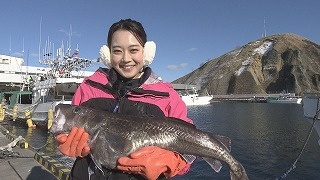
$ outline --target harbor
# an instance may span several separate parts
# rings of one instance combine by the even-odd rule
[[[67,180],[69,177],[70,168],[69,168],[64,165],[58,160],[53,158],[51,153],[44,151],[40,151],[33,149],[30,144],[26,140],[27,136],[23,137],[18,134],[22,133],[14,130],[9,131],[2,125],[7,123],[1,123],[0,128],[0,149],[1,153],[0,164],[1,162],[0,171],[0,179],[6,179],[10,180],[17,179],[23,179],[34,180],[41,179],[54,180],[58,179],[63,180]],[[37,133],[33,134],[31,130],[31,135],[35,135]],[[30,131],[29,134],[30,137]]]
[[[54,108],[58,103],[70,104],[73,95],[83,79],[95,73],[87,69],[97,61],[79,57],[79,51],[78,46],[72,53],[70,45],[65,49],[63,44],[56,50],[57,54],[55,54],[53,49],[47,47],[49,43],[48,41],[42,55],[39,54],[39,61],[42,66],[29,66],[22,57],[17,57],[0,54],[0,140],[1,156],[0,179],[6,179],[11,180],[22,179],[33,180],[44,179],[53,180],[57,179],[62,180],[68,180],[71,169],[74,159],[63,155],[57,150],[57,146],[53,137],[49,135],[48,130],[50,128],[54,114]]]
[[[214,134],[224,135],[231,138],[232,142],[232,154],[243,164],[247,171],[250,179],[275,179],[280,177],[289,169],[299,154],[310,130],[311,124],[306,119],[303,114],[303,109],[301,105],[293,104],[248,103],[215,103],[202,106],[192,106],[188,107],[188,114],[198,128]],[[67,175],[73,165],[73,160],[56,152],[55,143],[46,131],[35,128],[29,128],[18,124],[9,119],[7,119],[0,124],[7,129],[1,128],[1,133],[6,136],[5,143],[1,140],[1,146],[6,145],[11,142],[20,135],[24,137],[25,142],[21,141],[13,151],[16,152],[17,147],[22,151],[28,151],[32,164],[28,166],[26,171],[22,166],[15,167],[23,178],[19,178],[16,174],[15,170],[11,168],[10,171],[2,171],[0,179],[6,175],[10,175],[7,179],[24,179],[31,176],[29,171],[33,170],[38,173],[51,173],[44,176],[50,178],[51,174],[57,179],[68,179]],[[304,151],[298,161],[295,168],[290,173],[286,174],[288,179],[317,179],[319,162],[320,157],[318,140],[319,140],[317,133],[313,131]],[[229,179],[229,170],[227,166],[223,166],[220,173],[214,173],[210,167],[199,157],[194,163],[190,171],[184,176],[179,176],[172,178],[176,180],[207,179]],[[10,160],[12,162],[20,162],[19,158],[11,158],[9,159],[1,159],[2,164]],[[247,148],[249,144],[254,148]],[[21,171],[25,171],[24,177]]]
[[[31,180],[112,179],[164,179],[176,180],[251,179],[311,180],[319,178],[320,154],[320,44],[318,13],[319,1],[261,1],[183,1],[170,1],[170,4],[162,1],[139,2],[121,1],[48,1],[44,3],[33,1],[2,1],[0,67],[0,180]]]
[[[1,109],[3,108],[5,113],[1,114],[1,118],[3,118],[4,114],[10,116],[13,120],[20,119],[28,120],[28,127],[32,127],[36,126],[49,128],[52,120],[55,106],[60,103],[70,104],[73,96],[77,88],[84,78],[94,74],[87,69],[96,61],[80,57],[79,56],[79,49],[77,48],[72,52],[70,47],[64,50],[63,45],[57,50],[56,56],[46,56],[39,62],[46,67],[29,66],[24,64],[24,59],[0,54],[0,89]],[[43,54],[53,54],[52,51],[48,51]]]
[[[302,97],[300,96],[295,95],[295,93],[277,93],[273,94],[240,94],[220,95],[212,95],[211,103],[220,102],[232,102],[251,103],[272,103],[297,104],[301,104],[302,102]]]
[[[95,73],[87,70],[96,61],[79,57],[79,51],[78,46],[73,52],[69,46],[66,50],[63,45],[57,50],[56,56],[53,56],[53,51],[49,50],[44,52],[44,58],[40,62],[44,67],[27,66],[23,64],[25,59],[11,56],[0,55],[0,89],[0,96],[1,102],[0,111],[5,113],[0,113],[0,119],[7,115],[14,120],[23,120],[23,123],[27,122],[28,127],[39,127],[49,129],[51,125],[54,113],[55,106],[60,103],[66,104],[70,104],[73,96],[78,86],[82,83],[83,79]],[[193,84],[178,84],[172,83],[173,87],[187,106],[207,105],[218,102],[227,102],[272,103],[292,103],[301,104],[301,97],[297,96],[293,93],[265,94],[231,94],[225,95],[221,94],[209,94],[206,89],[201,91],[201,86]]]

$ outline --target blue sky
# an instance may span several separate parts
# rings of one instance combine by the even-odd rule
[[[264,18],[266,22],[266,31],[267,35],[286,33],[293,33],[306,38],[318,44],[320,43],[320,17],[319,13],[320,1],[316,0],[270,0],[266,1],[252,0],[161,0],[157,1],[137,0],[49,0],[45,1],[35,0],[11,0],[0,2],[0,54],[9,54],[21,56],[24,48],[25,64],[39,66],[38,57],[40,34],[40,19],[42,19],[41,28],[42,50],[45,46],[45,41],[49,38],[56,48],[69,40],[69,30],[71,24],[72,30],[71,45],[74,50],[78,44],[80,51],[79,56],[91,59],[96,59],[101,46],[106,43],[107,31],[111,24],[121,19],[131,18],[141,22],[144,26],[149,40],[155,41],[157,45],[156,57],[151,65],[154,71],[166,81],[172,81],[196,69],[203,63],[211,59],[216,58],[236,48],[261,37],[264,31]],[[89,68],[93,71],[103,64],[97,64]]]

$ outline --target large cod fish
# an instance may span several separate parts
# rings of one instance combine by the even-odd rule
[[[195,158],[186,158],[198,156],[201,157],[218,173],[222,166],[221,161],[225,162],[229,166],[231,179],[248,179],[247,175],[244,168],[230,153],[229,147],[230,143],[229,138],[215,135],[199,130],[193,125],[174,118],[125,115],[123,114],[111,113],[78,106],[63,104],[58,104],[55,110],[56,114],[50,132],[56,135],[62,133],[69,133],[72,127],[83,127],[89,134],[89,145],[91,149],[91,155],[95,164],[99,167],[103,166],[107,168],[116,168],[117,158],[127,156],[141,148],[147,146],[155,146],[182,154],[188,163],[192,163]]]

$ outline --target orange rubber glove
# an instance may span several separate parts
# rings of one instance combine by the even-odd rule
[[[69,135],[64,134],[60,134],[56,136],[56,140],[58,145],[58,148],[62,154],[72,157],[82,157],[87,156],[90,152],[90,148],[87,144],[89,134],[85,132],[83,128],[81,128],[73,127]]]
[[[179,173],[187,164],[181,157],[178,153],[167,150],[154,146],[149,146],[141,149],[133,153],[128,157],[122,157],[118,159],[118,169],[128,173],[140,174],[146,178],[152,180],[156,180],[162,173],[168,178],[172,177]]]

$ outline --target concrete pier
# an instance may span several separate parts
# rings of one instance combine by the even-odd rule
[[[13,180],[37,180],[41,179],[52,180],[63,179],[67,180],[70,169],[66,168],[57,161],[42,153],[36,153],[28,148],[28,143],[22,140],[20,140],[12,150],[13,153],[8,153],[9,151],[0,150],[0,179]],[[15,139],[18,138],[13,135],[7,130],[2,126],[0,124],[0,146],[2,150],[5,147]]]

